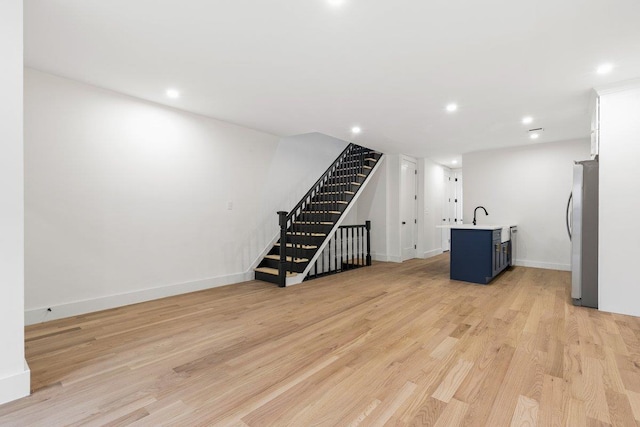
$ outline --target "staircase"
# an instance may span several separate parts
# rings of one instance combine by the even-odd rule
[[[278,284],[282,287],[303,281],[329,239],[338,228],[343,218],[343,214],[347,211],[372,173],[374,173],[382,157],[382,153],[351,143],[345,149],[290,213],[279,211],[280,238],[255,269],[255,279]]]

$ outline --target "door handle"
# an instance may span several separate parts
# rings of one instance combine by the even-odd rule
[[[404,221],[403,220],[402,225],[406,225],[406,222]]]

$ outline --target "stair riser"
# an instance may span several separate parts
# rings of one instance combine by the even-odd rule
[[[320,189],[323,191],[332,192],[337,191],[341,192],[346,191],[357,192],[360,186],[352,184],[352,182],[359,182],[356,180],[351,180],[347,183],[341,183],[337,185],[326,185]]]
[[[292,257],[301,258],[312,259],[318,249],[299,249],[287,248],[285,255]],[[274,247],[269,254],[272,255],[280,255],[279,247]]]
[[[339,178],[345,180],[358,174],[366,174],[372,169],[368,169],[360,167],[348,167],[346,168],[340,168],[336,174],[337,175],[332,175],[332,177],[329,181],[334,178]]]
[[[350,155],[345,158],[343,162],[340,163],[341,165],[344,164],[352,162],[352,163],[365,162],[371,162],[371,160],[366,160],[369,159],[373,159],[378,160],[379,156],[376,154],[369,152],[365,153],[363,153]]]
[[[302,273],[308,264],[309,263],[287,263],[286,266],[287,271],[291,271],[299,273]],[[268,267],[278,269],[279,267],[279,261],[269,259],[265,259],[261,262],[260,267]]]
[[[308,236],[302,236],[288,235],[287,238],[287,243],[310,245],[314,245],[319,246],[324,242],[325,237],[321,236],[320,237]]]
[[[260,272],[255,272],[255,280],[259,280],[277,284],[279,284],[279,278],[276,276]]]
[[[336,214],[324,212],[344,212],[348,205],[346,205],[343,203],[321,203],[317,204],[310,205],[299,215],[321,215],[321,218],[316,218],[311,220],[296,218],[296,221],[302,222],[309,221],[315,221],[326,222],[331,220]],[[322,213],[309,214],[309,212],[320,212]]]
[[[326,213],[318,214],[302,213],[298,220],[303,222],[305,221],[312,222],[317,221],[336,222],[340,216],[339,214],[328,214]]]
[[[366,177],[359,176],[355,173],[349,173],[351,174],[339,175],[335,180],[329,179],[325,187],[335,183],[344,185],[348,185],[352,182],[356,182],[360,183],[363,182]],[[366,173],[358,172],[356,173],[361,173],[367,175]]]
[[[349,203],[353,199],[354,195],[344,193],[340,194],[334,194],[320,193],[311,200],[315,202],[320,201],[331,201],[329,202],[343,201]]]
[[[297,232],[310,233],[321,233],[328,234],[334,226],[332,225],[308,224],[295,224],[289,231]]]

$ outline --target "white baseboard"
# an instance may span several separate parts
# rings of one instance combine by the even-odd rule
[[[519,259],[516,259],[514,263],[517,266],[537,268],[553,270],[567,271],[571,271],[571,266],[568,264],[551,263],[547,262],[535,261]]]
[[[387,255],[385,254],[381,254],[371,253],[372,260],[374,261],[387,262],[389,261]]]
[[[443,250],[440,248],[424,252],[422,258],[427,259],[433,257],[434,257],[443,253]]]
[[[30,370],[25,360],[24,365],[24,370],[15,374],[0,379],[0,405],[30,395]]]
[[[397,256],[390,256],[386,254],[380,254],[372,253],[371,256],[373,261],[389,262],[393,262],[400,263],[402,262],[401,257]]]
[[[248,272],[216,277],[197,281],[146,289],[125,293],[72,302],[46,307],[29,309],[25,310],[25,324],[28,325],[99,311],[133,304],[183,294],[218,287],[253,280],[254,278],[253,270]],[[51,312],[47,311],[51,307]]]

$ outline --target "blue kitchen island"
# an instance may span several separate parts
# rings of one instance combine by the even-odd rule
[[[501,272],[508,267],[512,265],[513,259],[512,237],[517,229],[515,225],[503,225],[477,226],[464,224],[451,227],[450,274],[450,279],[481,284],[487,284]]]

